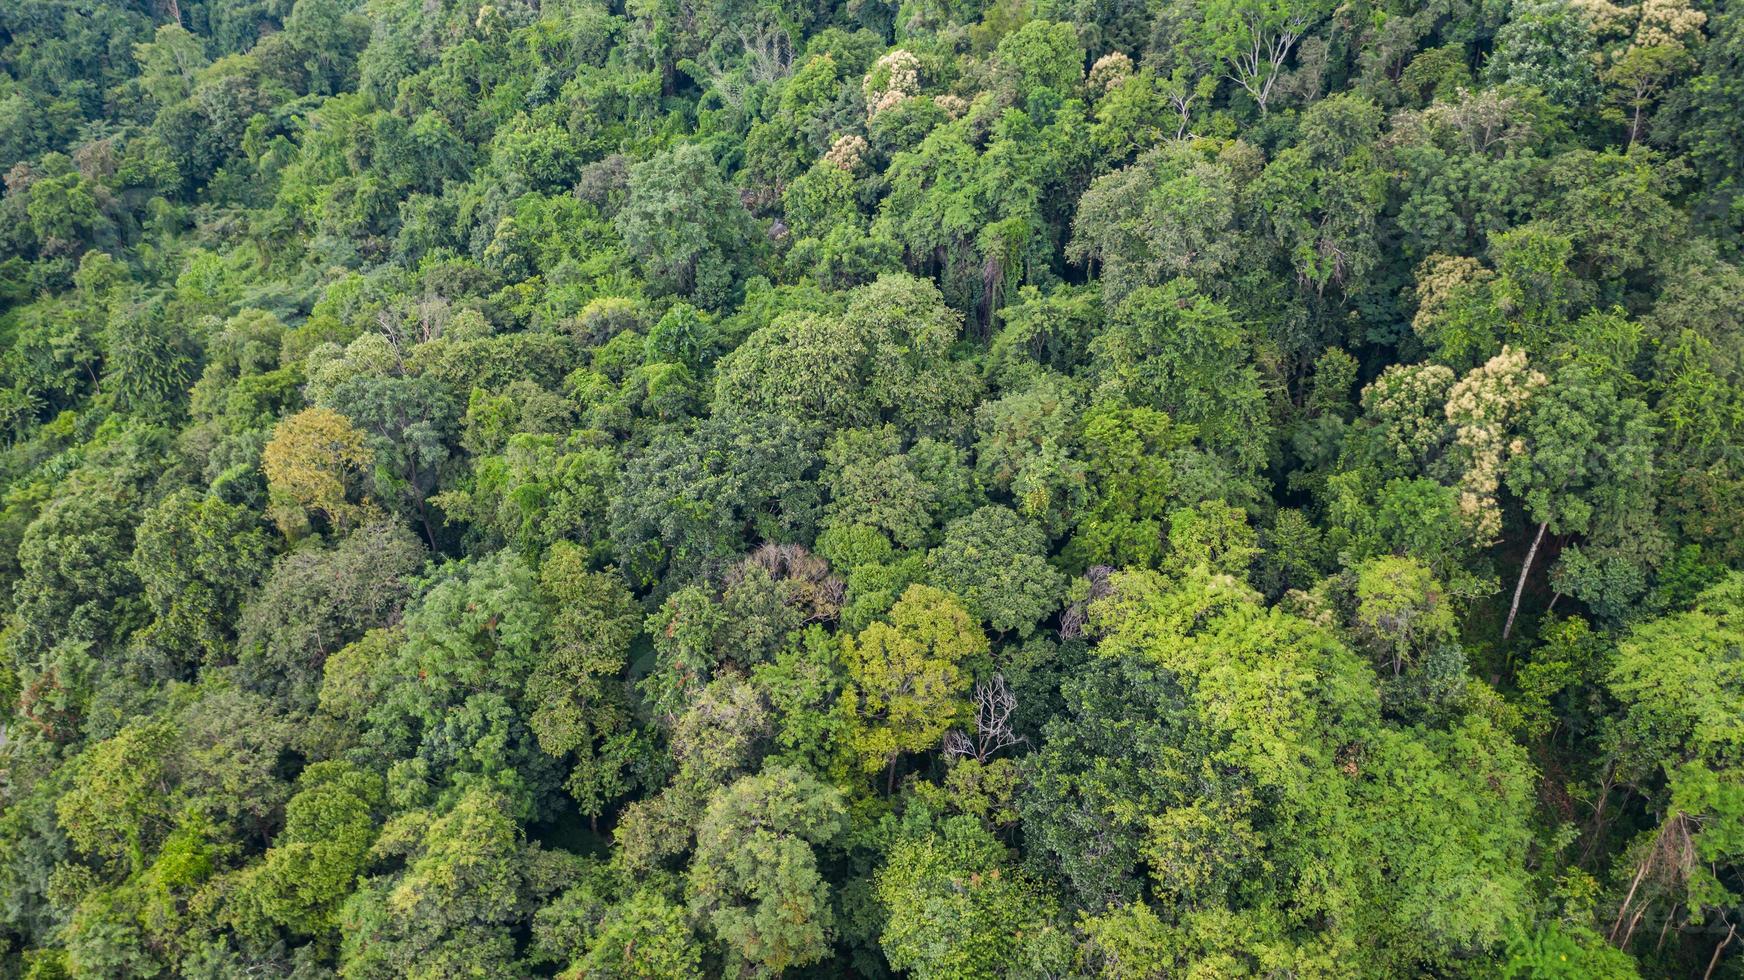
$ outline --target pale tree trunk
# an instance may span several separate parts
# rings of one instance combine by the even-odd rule
[[[1615,761],[1607,764],[1599,789],[1598,798],[1590,825],[1585,835],[1587,842],[1583,849],[1580,864],[1584,867],[1597,844],[1599,836],[1603,833],[1604,817],[1609,797],[1615,786]]]
[[[1725,938],[1716,946],[1706,970],[1703,975],[1703,980],[1710,980],[1725,948],[1729,945],[1737,930],[1737,925],[1732,923]]]
[[[1547,521],[1540,524],[1530,548],[1526,556],[1514,590],[1502,637],[1504,641],[1509,638],[1517,613],[1524,585],[1547,528]]]
[[[1622,928],[1624,920],[1627,915],[1634,896],[1637,890],[1647,874],[1648,868],[1645,864],[1639,868],[1621,905],[1616,919],[1608,937],[1615,944]]]

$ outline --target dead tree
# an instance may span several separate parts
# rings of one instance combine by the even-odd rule
[[[944,748],[947,755],[974,759],[978,762],[985,763],[1000,750],[1014,746],[1026,740],[1013,729],[1012,718],[1018,703],[1015,695],[1010,691],[1002,674],[995,674],[990,680],[977,684],[974,693],[975,714],[974,723],[975,734],[971,736],[961,731],[953,730],[946,735]]]

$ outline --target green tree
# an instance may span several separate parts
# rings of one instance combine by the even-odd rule
[[[815,444],[810,428],[779,414],[714,418],[699,423],[692,432],[665,432],[625,464],[620,484],[625,489],[613,498],[609,518],[615,554],[633,583],[646,586],[662,580],[673,587],[691,576],[719,569],[755,541],[807,540],[815,523],[820,500],[813,478]]]
[[[1455,612],[1441,586],[1423,564],[1411,558],[1382,557],[1368,561],[1356,569],[1355,597],[1356,601],[1355,630],[1384,663],[1390,663],[1394,676],[1398,676],[1407,664],[1415,665],[1436,645],[1455,639]]]
[[[137,531],[131,564],[153,614],[153,622],[135,635],[134,642],[162,648],[176,660],[213,660],[229,655],[234,638],[233,630],[244,601],[270,568],[270,542],[259,518],[244,507],[186,489],[170,495],[146,513]]]
[[[1577,362],[1559,369],[1523,420],[1524,452],[1515,453],[1506,472],[1510,489],[1524,501],[1528,516],[1539,525],[1516,584],[1504,636],[1510,632],[1525,580],[1546,529],[1562,534],[1589,532],[1598,522],[1611,521],[1648,504],[1656,427],[1646,405],[1618,390],[1618,384],[1591,366]]]
[[[552,646],[527,680],[526,695],[533,708],[527,721],[545,752],[561,757],[573,754],[574,764],[567,786],[584,815],[595,818],[628,787],[628,773],[638,753],[646,750],[632,721],[621,674],[627,665],[630,646],[640,631],[640,612],[617,576],[586,571],[583,552],[564,541],[554,547],[540,568],[541,591],[556,605],[551,624]]]
[[[796,769],[775,767],[740,780],[714,795],[697,833],[697,849],[686,880],[690,908],[727,947],[731,961],[754,975],[775,975],[825,958],[835,931],[828,883],[819,871],[817,848],[828,845],[846,828],[845,808],[839,792]]]
[[[403,861],[403,870],[366,879],[340,910],[342,940],[339,975],[349,978],[400,976],[424,978],[499,974],[512,971],[516,947],[506,928],[522,920],[530,906],[564,878],[550,867],[553,857],[524,842],[504,797],[481,786],[467,792],[443,813],[413,810],[387,823],[370,851],[371,862]]]
[[[322,399],[323,407],[333,409],[368,436],[367,458],[373,462],[373,500],[397,505],[398,509],[417,519],[432,547],[436,547],[435,531],[425,501],[435,487],[450,453],[459,413],[450,394],[433,377],[427,376],[382,378],[359,376],[340,381]],[[363,456],[346,456],[346,461]]]
[[[327,658],[369,631],[395,622],[413,590],[413,578],[423,569],[426,553],[413,535],[393,522],[380,521],[361,528],[335,543],[308,543],[278,558],[258,591],[245,604],[237,629],[236,659],[246,680],[252,685],[301,708],[314,702]]]
[[[652,283],[665,290],[692,298],[705,308],[721,308],[733,299],[754,247],[756,232],[752,220],[706,150],[696,144],[685,144],[636,166],[630,171],[628,198],[615,220],[618,231]]]
[[[1007,508],[989,505],[948,524],[942,542],[928,555],[927,564],[931,580],[962,600],[968,610],[993,631],[1027,637],[1058,608],[1065,591],[1065,577],[1046,561],[1047,541],[1042,531]]]
[[[84,752],[71,773],[71,786],[55,805],[62,827],[71,843],[100,862],[112,863],[132,872],[140,872],[174,823],[176,800],[163,791],[168,782],[173,741],[179,734],[169,721],[145,721],[128,727]]]
[[[1248,580],[1253,562],[1261,555],[1257,537],[1244,512],[1221,501],[1206,501],[1189,508],[1178,509],[1170,513],[1167,537],[1169,550],[1164,560],[1165,569],[1178,572],[1200,567],[1215,574],[1229,575],[1244,583]]]
[[[1219,64],[1225,76],[1248,94],[1262,113],[1267,111],[1285,63],[1298,41],[1332,10],[1322,1],[1298,2],[1274,0],[1205,0],[1183,10],[1179,15],[1177,42],[1188,62]]]
[[[851,724],[849,740],[866,773],[887,769],[887,783],[893,783],[898,760],[905,753],[931,750],[968,709],[967,699],[974,662],[987,654],[988,642],[966,609],[947,593],[925,585],[911,585],[890,610],[887,622],[876,622],[842,642],[841,659],[849,678],[837,706]]]
[[[715,409],[732,415],[771,411],[793,419],[857,427],[888,419],[903,429],[935,434],[950,432],[973,400],[973,383],[949,357],[960,330],[960,318],[945,306],[936,287],[924,280],[892,274],[853,291],[846,310],[839,317],[816,313],[788,313],[756,331],[721,362],[716,379]]]
[[[134,44],[133,57],[138,63],[140,72],[138,84],[160,108],[178,104],[191,93],[197,72],[209,63],[202,40],[179,23],[159,25],[151,42]]]
[[[1235,147],[1217,153],[1211,140],[1169,143],[1144,153],[1130,166],[1097,179],[1082,197],[1074,217],[1068,255],[1098,270],[1106,297],[1115,302],[1139,286],[1159,286],[1181,275],[1214,284],[1235,271],[1243,257],[1246,236],[1239,229],[1241,173],[1230,163],[1241,159]]]
[[[1611,772],[1599,789],[1608,796],[1616,782],[1629,785],[1652,801],[1646,825],[1618,862],[1618,871],[1626,876],[1607,938],[1625,950],[1650,911],[1682,927],[1700,926],[1715,914],[1728,919],[1740,903],[1734,876],[1744,857],[1744,841],[1736,831],[1744,808],[1744,774],[1737,765],[1739,737],[1736,719],[1744,701],[1744,676],[1736,659],[1744,583],[1734,574],[1701,595],[1692,610],[1644,623],[1624,637],[1603,683],[1622,708],[1605,734]]]
[[[823,451],[825,466],[822,477],[831,494],[824,510],[832,526],[856,525],[881,530],[899,547],[921,548],[938,540],[941,525],[962,515],[975,501],[972,476],[964,453],[947,443],[924,437],[904,450],[901,435],[893,425],[837,432]]]
[[[1251,199],[1260,225],[1288,262],[1300,285],[1312,288],[1317,298],[1331,285],[1347,292],[1359,290],[1382,260],[1376,234],[1379,216],[1386,202],[1386,176],[1375,151],[1382,119],[1380,107],[1360,96],[1345,94],[1318,101],[1303,113],[1297,143],[1276,155],[1261,174]]]
[[[891,847],[875,879],[878,899],[887,917],[879,939],[891,966],[920,978],[997,978],[1063,969],[1067,943],[1053,922],[1055,912],[1042,886],[1010,863],[1006,848],[973,818],[961,816],[941,820],[937,829],[902,835]]]
[[[1121,405],[1141,405],[1167,413],[1174,421],[1194,425],[1197,438],[1247,472],[1260,468],[1269,452],[1269,420],[1265,392],[1246,339],[1229,309],[1203,293],[1192,280],[1176,279],[1162,287],[1137,289],[1118,306],[1109,325],[1090,345],[1099,398]]]
[[[601,922],[585,956],[571,965],[565,976],[605,976],[653,980],[702,974],[702,949],[693,934],[689,919],[683,907],[669,901],[653,890],[641,890],[612,908]]]
[[[192,380],[192,361],[165,319],[166,313],[162,304],[143,304],[117,309],[111,316],[104,338],[104,388],[113,398],[118,408],[148,418],[174,418],[178,416]]]
[[[1495,37],[1496,50],[1486,65],[1486,72],[1493,80],[1533,86],[1559,104],[1577,106],[1589,103],[1598,91],[1596,73],[1590,55],[1593,45],[1592,36],[1577,11],[1557,4],[1536,3],[1519,6]]]
[[[254,915],[301,936],[310,936],[325,944],[334,944],[339,936],[340,907],[356,886],[379,830],[377,815],[383,802],[383,785],[378,775],[341,760],[314,763],[299,776],[297,793],[286,806],[284,828],[260,862],[240,872],[235,887],[239,931],[249,932]]]

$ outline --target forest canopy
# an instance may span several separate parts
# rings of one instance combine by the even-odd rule
[[[7,0],[0,4],[0,588],[0,978],[894,978],[1744,978],[1744,46],[1744,10],[1713,0]]]

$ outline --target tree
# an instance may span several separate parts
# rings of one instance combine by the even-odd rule
[[[111,316],[105,334],[104,389],[110,394],[118,408],[148,418],[173,418],[179,415],[192,378],[192,361],[165,321],[165,310],[161,304],[141,304],[117,309]]]
[[[168,781],[171,747],[179,732],[170,722],[159,720],[129,726],[81,755],[68,790],[55,805],[63,828],[72,844],[93,858],[138,873],[174,823],[176,801],[163,791]]]
[[[389,775],[413,803],[444,803],[472,787],[489,787],[516,820],[538,819],[559,809],[564,769],[529,728],[533,711],[528,699],[529,684],[550,655],[553,603],[540,591],[537,571],[521,557],[501,551],[481,561],[448,563],[426,580],[417,601],[407,606],[400,620],[398,641],[376,651],[383,659],[360,668],[376,692],[358,734],[364,748],[397,761]]]
[[[893,425],[872,429],[843,430],[835,435],[823,451],[825,466],[822,476],[830,491],[830,501],[824,508],[832,526],[855,525],[882,530],[900,547],[919,548],[937,541],[941,524],[961,516],[974,503],[973,480],[964,453],[947,443],[924,437],[904,450],[901,435]]]
[[[341,414],[326,408],[309,408],[280,422],[262,454],[262,466],[273,499],[272,516],[282,532],[293,540],[313,530],[312,516],[317,516],[340,532],[362,522],[371,511],[370,501],[362,494],[362,477],[376,462],[363,433]]]
[[[525,433],[510,435],[499,454],[474,457],[471,481],[430,496],[429,501],[453,522],[469,522],[480,537],[500,539],[508,546],[529,553],[560,540],[581,540],[592,553],[605,556],[610,550],[610,528],[606,517],[611,502],[608,487],[617,474],[618,455],[600,433],[583,430],[563,438],[553,434]]]
[[[1644,136],[1646,131],[1646,114],[1673,76],[1688,65],[1688,54],[1679,46],[1665,45],[1631,46],[1611,65],[1602,72],[1600,78],[1609,88],[1605,98],[1616,113],[1627,121],[1627,145],[1632,145]]]
[[[1426,566],[1413,559],[1389,557],[1367,561],[1356,570],[1356,628],[1361,638],[1389,664],[1396,678],[1407,664],[1415,665],[1433,646],[1455,639],[1455,618],[1449,600]]]
[[[284,20],[284,34],[287,41],[303,59],[302,67],[307,76],[307,91],[315,94],[333,95],[356,87],[356,59],[368,42],[369,32],[365,17],[337,0],[296,0]]]
[[[168,107],[179,103],[191,93],[197,72],[209,63],[201,39],[177,22],[158,26],[151,42],[134,44],[133,56],[140,66],[139,86],[161,107]]]
[[[340,975],[349,978],[400,976],[423,978],[496,974],[513,969],[514,944],[504,927],[521,919],[527,905],[551,889],[546,857],[534,846],[525,844],[504,797],[481,786],[467,792],[441,813],[418,809],[401,815],[384,827],[370,854],[375,863],[399,856],[405,863],[402,871],[367,879],[344,905],[340,917],[344,936],[340,956]]]
[[[684,144],[630,169],[628,199],[615,220],[617,229],[651,281],[660,289],[690,297],[705,308],[719,308],[732,300],[753,248],[755,229],[751,219],[705,149],[695,144]]]
[[[113,447],[101,456],[120,449],[113,469],[98,462],[70,475],[51,496],[47,493],[16,544],[17,577],[13,587],[15,605],[8,645],[22,663],[34,662],[57,645],[71,643],[112,644],[132,626],[141,606],[138,585],[128,560],[135,548],[134,518],[139,505],[132,469],[148,459],[125,460],[131,448]]]
[[[1208,448],[1224,454],[1243,471],[1258,469],[1269,450],[1269,421],[1260,376],[1252,364],[1247,342],[1228,308],[1202,293],[1193,280],[1177,279],[1162,287],[1137,289],[1118,306],[1108,327],[1090,344],[1099,399],[1123,406],[1140,405],[1167,413],[1174,421],[1194,425],[1196,435]]]
[[[842,642],[841,659],[849,678],[837,706],[852,726],[849,738],[865,772],[887,769],[887,784],[893,784],[898,760],[903,753],[933,749],[960,717],[966,716],[973,661],[986,655],[988,642],[964,607],[947,593],[929,586],[911,585],[890,610],[887,622],[876,622]]]
[[[1544,374],[1530,367],[1524,350],[1504,347],[1501,353],[1467,374],[1449,389],[1445,409],[1446,422],[1453,427],[1453,464],[1459,469],[1460,513],[1469,522],[1478,543],[1492,544],[1501,531],[1501,511],[1497,496],[1512,451],[1521,445],[1511,438],[1528,406],[1548,381]]]
[[[1625,396],[1600,370],[1577,362],[1558,370],[1540,398],[1534,400],[1522,424],[1525,447],[1510,460],[1507,472],[1509,486],[1522,500],[1538,528],[1518,579],[1503,636],[1510,634],[1523,585],[1546,529],[1561,534],[1587,532],[1596,521],[1614,520],[1646,504],[1651,480],[1655,427],[1647,407],[1637,399]]]
[[[977,477],[989,491],[1006,494],[1019,514],[1039,524],[1050,539],[1061,536],[1084,504],[1087,487],[1082,463],[1074,458],[1081,410],[1075,388],[1052,374],[1041,374],[1032,384],[982,404],[976,411],[977,438],[975,453]]]
[[[416,516],[432,549],[438,545],[425,500],[434,488],[448,459],[459,412],[447,391],[431,376],[380,378],[360,375],[339,382],[322,399],[323,406],[334,410],[368,436],[367,459],[373,463],[371,478],[375,500],[397,504],[401,510]],[[349,443],[344,450],[329,448],[334,457],[357,452]],[[345,462],[365,458],[362,454],[342,456]],[[342,436],[335,434],[328,446],[335,446]]]
[[[1302,114],[1299,142],[1278,154],[1265,168],[1251,197],[1259,222],[1287,260],[1301,286],[1312,288],[1317,299],[1331,285],[1347,292],[1359,289],[1382,260],[1374,231],[1386,198],[1386,176],[1375,153],[1382,117],[1379,106],[1361,96],[1341,95],[1319,101]]]
[[[1536,87],[1557,104],[1577,106],[1587,103],[1598,93],[1595,72],[1590,55],[1593,44],[1591,35],[1579,14],[1562,4],[1534,3],[1518,7],[1496,35],[1496,50],[1485,68],[1491,79]]]
[[[1738,197],[1744,187],[1744,170],[1725,148],[1733,143],[1741,129],[1737,115],[1730,110],[1742,90],[1738,66],[1744,63],[1744,19],[1735,10],[1715,11],[1708,41],[1701,49],[1701,73],[1675,95],[1680,119],[1678,142],[1687,147],[1707,189],[1705,208],[1714,215],[1729,215],[1732,229],[1738,228]]]
[[[383,785],[378,775],[343,761],[317,762],[299,776],[297,794],[287,803],[284,828],[259,864],[242,871],[236,884],[241,932],[250,930],[249,917],[256,915],[297,935],[312,937],[323,943],[333,943],[339,935],[340,907],[354,889],[379,831],[377,814],[383,802]]]
[[[232,630],[244,601],[270,567],[270,543],[259,519],[245,507],[202,495],[190,489],[171,494],[146,514],[136,532],[132,566],[155,618],[151,624],[135,635],[134,642],[162,647],[178,658],[213,660],[228,655],[234,638]]]
[[[36,238],[39,250],[48,255],[76,256],[108,236],[110,222],[99,207],[96,187],[77,171],[54,174],[53,170],[66,166],[66,158],[52,153],[43,163],[50,174],[30,185],[26,204],[30,228]]]
[[[602,976],[658,980],[670,977],[698,975],[702,973],[702,948],[695,939],[685,909],[650,889],[644,889],[612,907],[600,924],[583,958],[577,961],[562,975],[575,977]]]
[[[533,707],[528,722],[544,751],[557,757],[574,754],[574,767],[566,786],[584,815],[594,818],[628,787],[628,771],[640,746],[620,677],[627,663],[630,645],[640,631],[640,613],[618,576],[586,571],[581,550],[563,541],[553,548],[540,569],[541,591],[556,605],[551,624],[552,647],[527,680],[526,694]]]
[[[1037,89],[1046,89],[1058,97],[1065,97],[1075,92],[1083,76],[1084,55],[1070,24],[1034,20],[1000,39],[995,56],[995,63],[1007,86],[1021,99],[1033,98]]]
[[[880,941],[892,967],[920,978],[993,978],[1062,967],[1067,943],[1053,922],[1054,911],[1040,884],[1010,864],[1005,847],[973,818],[960,816],[941,820],[938,827],[905,834],[894,843],[875,879],[878,898],[887,916]]]
[[[321,673],[327,658],[372,629],[395,623],[413,589],[413,577],[423,569],[426,553],[409,531],[388,520],[366,525],[335,543],[309,543],[278,558],[265,581],[243,608],[237,631],[236,660],[249,684],[303,707],[313,703],[321,682]]]
[[[1207,283],[1217,283],[1241,263],[1245,238],[1238,226],[1241,175],[1231,163],[1241,160],[1236,147],[1214,155],[1211,141],[1175,141],[1145,152],[1130,166],[1098,179],[1081,198],[1072,225],[1072,239],[1066,254],[1099,270],[1106,298],[1116,302],[1139,286],[1159,286],[1180,275]]]
[[[1191,438],[1192,428],[1175,426],[1168,415],[1147,407],[1120,409],[1100,407],[1085,414],[1083,440],[1089,500],[1063,552],[1075,570],[1099,564],[1129,567],[1153,567],[1160,558],[1165,538],[1162,520],[1177,489],[1173,476],[1173,459]]]
[[[1058,878],[1070,906],[1091,911],[1138,900],[1145,880],[1141,848],[1146,835],[1145,815],[1164,811],[1179,791],[1174,759],[1188,733],[1181,715],[1181,690],[1172,676],[1140,658],[1125,658],[1067,676],[1060,687],[1065,709],[1046,721],[1036,752],[1022,759],[1026,779],[1019,803],[1028,856]]]
[[[853,291],[847,308],[839,317],[818,313],[788,313],[758,330],[722,361],[716,376],[716,409],[730,415],[772,412],[797,420],[855,427],[889,419],[901,428],[934,435],[950,431],[973,399],[973,382],[950,360],[949,353],[958,336],[962,319],[944,305],[938,289],[928,281],[891,274]]]
[[[1028,637],[1034,633],[1038,624],[1057,609],[1065,591],[1065,577],[1046,562],[1046,539],[1040,529],[1002,506],[983,507],[949,524],[940,545],[927,555],[928,568],[934,582],[962,600],[969,611],[995,632]]]
[[[627,576],[639,586],[662,581],[675,585],[695,575],[721,568],[755,541],[807,540],[816,518],[818,492],[812,480],[815,444],[810,428],[778,414],[714,418],[699,423],[692,432],[665,432],[625,464],[620,486],[630,489],[614,496],[609,517],[614,548]]]
[[[1299,2],[1274,0],[1205,0],[1180,13],[1177,41],[1186,58],[1195,63],[1221,63],[1227,78],[1248,93],[1262,113],[1266,112],[1285,62],[1300,39],[1332,10],[1328,4],[1314,0]]]
[[[1163,564],[1172,572],[1198,568],[1247,582],[1251,567],[1260,553],[1257,537],[1244,512],[1221,501],[1204,501],[1191,508],[1178,509],[1170,513],[1167,538],[1169,549]]]
[[[686,880],[691,913],[704,921],[726,946],[732,961],[758,975],[775,975],[825,958],[835,931],[828,885],[819,872],[816,848],[827,845],[846,828],[846,816],[840,793],[801,771],[774,766],[757,775],[745,777],[714,795],[697,833],[697,849]]]
[[[1141,854],[1159,898],[1184,914],[1225,905],[1232,889],[1245,889],[1261,859],[1272,881],[1316,882],[1304,889],[1289,885],[1249,899],[1282,915],[1345,907],[1364,942],[1362,970],[1410,970],[1455,960],[1471,946],[1497,947],[1529,901],[1528,879],[1519,862],[1533,838],[1522,806],[1533,781],[1522,750],[1482,717],[1467,717],[1454,732],[1396,729],[1380,723],[1373,673],[1323,628],[1259,604],[1245,586],[1201,574],[1172,585],[1153,573],[1121,573],[1090,613],[1099,658],[1109,658],[1109,676],[1097,686],[1134,708],[1093,711],[1080,723],[1112,749],[1081,756],[1064,740],[1038,788],[1063,801],[1104,788],[1114,778],[1156,794],[1139,807],[1104,808],[1088,800],[1059,813],[1102,817],[1073,832],[1055,824],[1043,795],[1029,809],[1054,852],[1072,856],[1101,910],[1105,888],[1131,888],[1132,861]],[[1138,688],[1111,669],[1154,671],[1162,690]],[[1425,821],[1447,827],[1431,846],[1409,829]],[[1220,774],[1202,785],[1183,775],[1210,765]],[[1204,957],[1228,942],[1200,935]],[[1232,944],[1252,956],[1266,941],[1249,939]],[[1459,875],[1449,869],[1467,861],[1485,870]],[[1358,755],[1342,749],[1353,738],[1365,746]],[[1336,919],[1322,936],[1336,943]]]
[[[1744,811],[1744,775],[1737,766],[1738,734],[1734,720],[1744,704],[1744,677],[1732,652],[1738,645],[1744,583],[1735,573],[1701,595],[1692,610],[1644,623],[1625,636],[1605,678],[1605,686],[1624,708],[1605,736],[1613,770],[1600,789],[1608,797],[1613,782],[1624,782],[1650,798],[1650,819],[1619,866],[1628,875],[1607,938],[1625,950],[1650,909],[1683,926],[1701,925],[1717,912],[1724,922],[1741,900],[1731,883],[1744,857],[1744,845],[1735,830]],[[1714,949],[1715,962],[1731,938],[1728,932]],[[1676,918],[1679,904],[1686,908],[1681,921]]]

